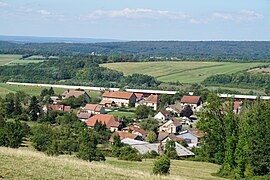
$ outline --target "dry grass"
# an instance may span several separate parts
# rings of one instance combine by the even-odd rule
[[[141,162],[134,162],[120,161],[113,158],[108,158],[108,160],[104,162],[86,162],[70,156],[49,157],[42,153],[24,149],[13,149],[0,147],[0,177],[7,179],[141,179],[190,179],[221,179],[217,177],[212,176],[209,174],[217,171],[218,166],[213,164],[187,161],[172,161],[171,176],[157,176],[151,175],[151,171],[153,163],[152,159]]]

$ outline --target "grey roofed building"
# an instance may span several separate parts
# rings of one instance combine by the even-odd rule
[[[150,151],[156,151],[158,154],[158,148],[160,144],[161,143],[152,143],[152,144],[147,142],[135,140],[127,138],[124,139],[120,141],[122,142],[129,145],[138,150],[140,154],[145,154]],[[177,143],[175,143],[176,147],[176,151],[179,157],[180,156],[194,156],[195,154],[183,146]],[[165,145],[165,143],[162,144]]]

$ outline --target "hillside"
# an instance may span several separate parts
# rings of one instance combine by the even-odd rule
[[[163,82],[174,82],[178,81],[182,83],[199,83],[208,77],[213,75],[220,74],[230,74],[235,73],[240,71],[244,71],[254,67],[266,64],[267,63],[244,63],[222,62],[205,62],[183,61],[179,62],[171,61],[162,61],[158,62],[132,62],[110,63],[102,64],[101,66],[109,68],[113,70],[121,71],[126,75],[137,73],[149,75],[156,77],[159,80]]]
[[[172,161],[171,174],[170,176],[159,177],[151,175],[152,164],[153,164],[152,160],[144,160],[141,162],[134,162],[120,161],[113,158],[107,158],[107,161],[103,162],[91,162],[91,163],[79,160],[68,156],[52,157],[47,156],[42,153],[24,149],[15,149],[0,147],[0,178],[9,179],[109,179],[181,179],[222,179],[217,177],[212,176],[210,175],[218,170],[219,166],[214,164],[200,162],[182,161]]]

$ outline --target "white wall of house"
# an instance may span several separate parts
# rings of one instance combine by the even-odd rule
[[[163,120],[165,120],[167,118],[160,112],[154,116],[154,119]]]

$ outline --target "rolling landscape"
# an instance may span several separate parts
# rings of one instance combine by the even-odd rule
[[[133,179],[218,180],[225,179],[248,180],[270,180],[270,19],[270,0],[245,0],[245,4],[239,0],[170,1],[158,0],[122,0],[32,1],[26,0],[16,1],[0,0],[0,179],[44,179],[48,180],[103,179],[124,180]]]

